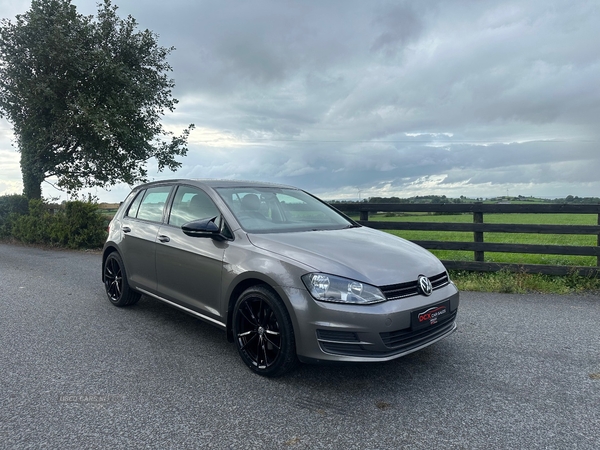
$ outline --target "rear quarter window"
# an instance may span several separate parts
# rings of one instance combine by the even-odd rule
[[[143,190],[138,193],[133,201],[130,205],[128,209],[127,208],[126,216],[135,218],[137,215],[140,203],[141,203],[145,190]]]

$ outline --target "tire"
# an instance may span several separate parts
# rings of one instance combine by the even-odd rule
[[[107,296],[110,302],[114,305],[120,307],[136,304],[142,295],[132,290],[128,283],[124,265],[120,255],[115,251],[108,256],[104,264],[104,283]]]
[[[242,359],[251,370],[260,375],[268,377],[274,377],[281,376],[295,367],[298,361],[296,356],[295,341],[291,319],[282,301],[275,293],[265,286],[254,286],[243,292],[235,303],[233,314],[233,334],[237,349]]]

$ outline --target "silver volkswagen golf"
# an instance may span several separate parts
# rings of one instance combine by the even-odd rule
[[[108,238],[103,250],[102,277],[108,298],[116,306],[133,305],[143,294],[159,300],[226,330],[228,338],[235,343],[242,359],[254,372],[266,376],[279,376],[293,368],[297,361],[308,362],[330,361],[371,362],[391,360],[423,348],[451,334],[455,329],[459,294],[440,261],[425,249],[400,238],[362,226],[305,191],[293,187],[265,183],[209,180],[171,180],[144,184],[135,188],[121,205],[110,225]]]

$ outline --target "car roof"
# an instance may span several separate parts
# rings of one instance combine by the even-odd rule
[[[270,187],[296,189],[300,189],[295,187],[287,185],[274,183],[255,181],[234,180],[212,179],[165,179],[146,183],[136,186],[136,189],[140,189],[150,187],[155,185],[172,184],[191,184],[199,187],[220,188],[253,187],[251,188]]]

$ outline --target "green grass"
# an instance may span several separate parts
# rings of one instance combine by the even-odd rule
[[[117,212],[119,205],[118,203],[111,203],[113,204],[106,203],[102,203],[97,206],[101,215],[105,217],[107,220],[111,220]]]
[[[495,292],[506,293],[543,293],[566,294],[589,292],[600,292],[600,278],[583,277],[575,274],[567,276],[554,276],[537,274],[515,273],[504,271],[489,273],[461,271],[450,271],[450,277],[461,291]]]
[[[518,233],[484,233],[484,242],[499,243],[554,245],[592,246],[597,245],[597,237],[593,235],[557,235]],[[597,225],[597,216],[592,214],[485,214],[484,223],[524,224]],[[548,255],[485,252],[485,262],[499,262],[521,264],[538,264],[596,266],[596,257],[586,256]],[[391,222],[395,221],[412,222],[465,223],[472,223],[472,214],[447,215],[421,214],[407,214],[392,216],[388,213],[370,215],[369,220]],[[469,232],[428,231],[406,230],[386,230],[392,234],[411,240],[427,240],[469,242],[473,242],[473,233]],[[473,261],[473,252],[463,251],[434,250],[431,252],[443,260]]]

